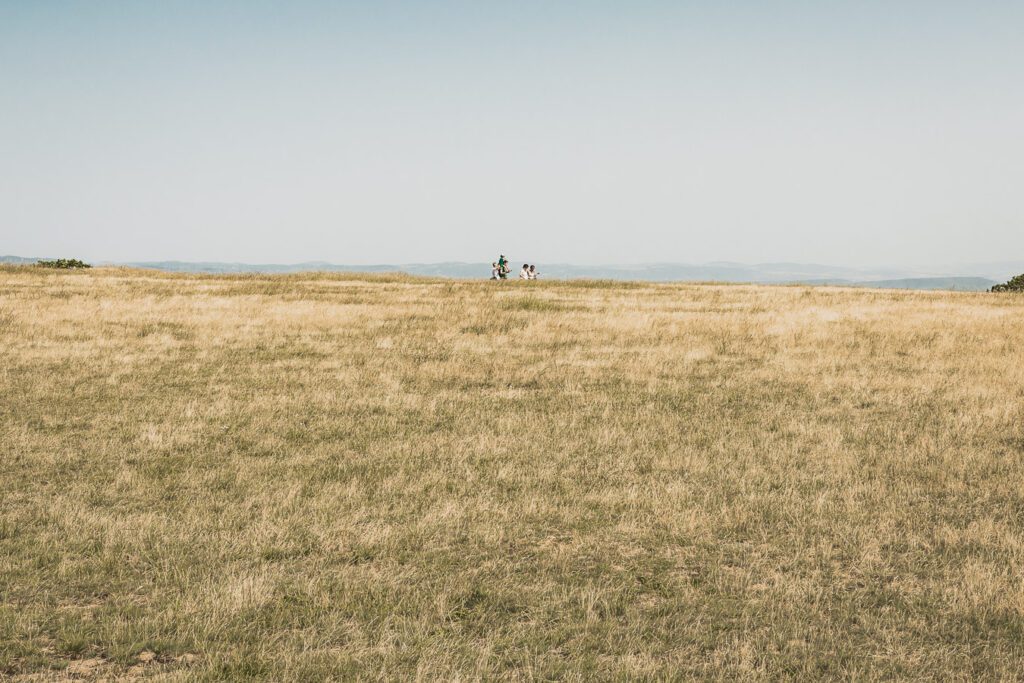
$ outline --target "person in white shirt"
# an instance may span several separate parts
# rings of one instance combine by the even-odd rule
[[[520,279],[526,280],[530,279],[529,272],[529,268],[528,264],[524,264],[520,273],[519,276]]]
[[[534,265],[530,265],[529,270],[529,277],[528,279],[532,280],[536,280],[540,274],[536,270]]]
[[[492,263],[491,280],[496,280],[500,278],[500,269],[497,262]]]

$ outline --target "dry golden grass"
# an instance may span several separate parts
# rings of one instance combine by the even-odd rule
[[[11,267],[0,270],[0,675],[37,681],[66,676],[163,676],[169,679],[460,679],[789,678],[1016,679],[1024,669],[1024,296],[686,284],[465,282],[332,275],[191,277],[112,269],[62,273]]]

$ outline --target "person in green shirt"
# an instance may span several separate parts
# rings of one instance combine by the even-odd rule
[[[508,262],[504,255],[500,255],[498,262],[499,275],[501,279],[506,279],[507,275],[510,270],[508,266]]]

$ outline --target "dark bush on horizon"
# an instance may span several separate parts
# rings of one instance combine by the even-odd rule
[[[36,265],[40,267],[63,269],[92,268],[93,267],[89,264],[77,259],[58,259],[54,260],[39,260]]]
[[[1024,292],[1024,274],[1022,274],[1011,278],[1007,283],[994,285],[990,290],[992,292]]]

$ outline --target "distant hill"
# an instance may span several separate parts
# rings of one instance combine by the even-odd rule
[[[1024,270],[1024,262],[955,265],[926,269],[888,267],[861,269],[820,264],[780,263],[745,264],[732,262],[713,262],[701,264],[660,263],[625,265],[538,264],[542,279],[603,279],[665,282],[682,281],[730,282],[743,283],[831,285],[903,289],[982,291]],[[491,271],[489,262],[474,263],[454,262],[407,264],[376,264],[366,265],[336,264],[318,261],[293,264],[255,264],[224,262],[148,261],[99,264],[124,266],[190,273],[285,273],[308,272],[401,272],[418,275],[466,279],[486,279]],[[0,255],[0,263],[34,263],[39,259]]]
[[[906,277],[907,273],[894,268],[864,270],[815,264],[777,263],[749,264],[719,262],[697,265],[665,263],[658,264],[589,266],[568,264],[550,264],[539,267],[543,279],[577,279],[581,278],[670,282],[675,281],[717,281],[746,283],[834,285],[902,289],[922,289],[983,291],[995,284],[997,280],[975,276]],[[215,273],[233,272],[288,273],[313,271],[356,272],[403,272],[417,275],[472,279],[486,278],[489,274],[489,264],[454,262],[427,264],[411,264],[341,265],[322,262],[309,262],[297,264],[256,264],[170,261],[166,262],[137,262],[123,265],[180,272]]]
[[[855,283],[856,286],[892,289],[935,290],[978,291],[986,291],[997,282],[986,278],[974,277],[946,277],[944,278],[909,278]]]
[[[31,258],[8,255],[0,255],[0,264],[14,264],[18,265],[23,264],[33,264],[43,259],[37,258]]]
[[[395,265],[391,264],[356,265],[333,264],[325,262],[306,262],[295,264],[258,264],[205,262],[161,261],[163,262],[133,262],[110,264],[177,272],[202,273],[285,273],[308,272],[402,272],[421,275],[476,279],[486,276],[489,272],[489,264],[475,264],[452,262],[448,263]]]
[[[973,291],[986,291],[995,284],[995,280],[977,277],[934,277],[932,278],[905,278],[885,280],[855,281],[830,279],[818,280],[797,281],[792,284],[827,285],[872,288],[887,289],[930,290]]]

